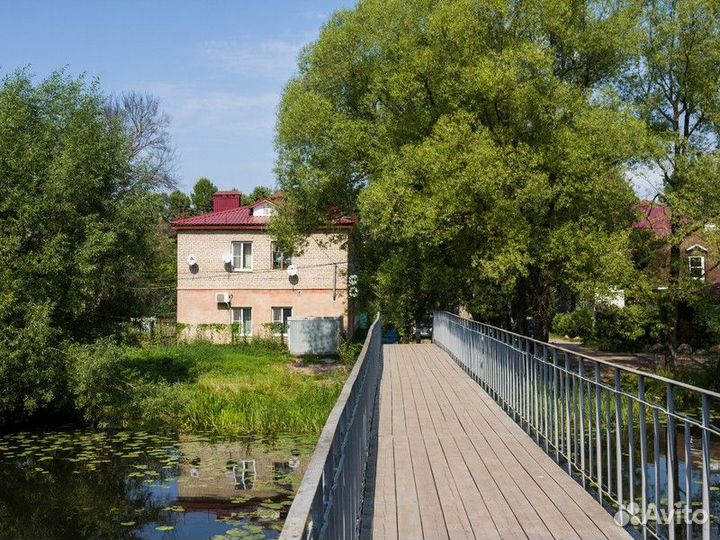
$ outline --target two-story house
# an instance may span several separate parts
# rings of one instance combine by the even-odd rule
[[[184,329],[185,337],[189,339],[199,335],[218,341],[229,341],[230,329],[245,337],[257,336],[279,331],[289,317],[342,317],[344,329],[353,328],[348,295],[348,271],[350,236],[356,223],[351,217],[334,220],[332,227],[318,231],[310,236],[302,254],[292,257],[280,251],[268,231],[268,223],[274,213],[278,200],[262,200],[243,207],[240,193],[234,192],[216,192],[213,198],[213,209],[211,213],[174,221],[171,225],[177,234],[177,321]]]

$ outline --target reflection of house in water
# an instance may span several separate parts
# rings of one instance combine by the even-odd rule
[[[180,464],[180,480],[178,484],[178,500],[183,506],[197,508],[202,506],[202,501],[228,501],[239,498],[253,499],[275,497],[280,491],[296,490],[305,471],[307,459],[301,459],[298,453],[287,448],[270,448],[265,445],[251,445],[244,442],[231,443],[185,442],[181,441],[180,450],[185,458]]]

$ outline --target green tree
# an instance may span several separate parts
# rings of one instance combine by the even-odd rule
[[[63,400],[65,371],[62,343],[66,340],[87,340],[111,331],[117,320],[142,313],[142,304],[135,289],[145,286],[157,260],[153,242],[156,221],[161,211],[160,201],[143,171],[135,170],[124,126],[119,118],[106,114],[108,103],[96,84],[57,73],[36,85],[24,71],[4,77],[0,85],[0,254],[4,262],[0,268],[0,385],[0,423],[20,421]]]
[[[716,0],[660,0],[642,4],[642,35],[635,64],[624,79],[625,96],[634,102],[640,115],[657,137],[659,146],[654,163],[662,184],[656,200],[670,209],[671,231],[666,240],[669,247],[669,274],[660,285],[668,287],[661,300],[664,315],[665,341],[668,363],[674,366],[678,341],[678,319],[680,304],[693,304],[697,299],[698,282],[691,279],[683,261],[681,246],[683,241],[700,232],[715,246],[719,246],[717,233],[702,231],[708,221],[716,222],[720,213],[720,160],[718,154],[718,124],[720,112],[720,5]]]
[[[273,190],[267,187],[263,186],[256,186],[251,193],[243,197],[243,204],[252,204],[260,200],[265,199],[270,199],[273,194]]]
[[[213,208],[213,194],[218,191],[217,186],[206,177],[201,177],[194,185],[191,197],[194,209],[199,214],[211,212]]]
[[[625,174],[627,163],[644,149],[644,129],[612,91],[609,82],[625,67],[636,41],[635,12],[621,2],[553,0],[516,3],[506,0],[484,5],[472,0],[442,2],[365,0],[355,9],[335,13],[318,40],[301,54],[298,75],[288,84],[279,111],[277,138],[279,184],[287,198],[274,229],[295,240],[338,214],[359,214],[368,267],[380,306],[405,328],[429,309],[465,306],[476,316],[522,330],[527,316],[534,316],[546,336],[559,293],[591,297],[613,286],[624,286],[631,276],[627,238],[636,199]]]
[[[192,215],[192,202],[190,197],[184,193],[176,189],[167,196],[167,216],[170,221],[187,217]]]

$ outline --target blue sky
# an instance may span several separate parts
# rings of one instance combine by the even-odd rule
[[[25,66],[39,78],[63,66],[72,75],[98,76],[106,93],[119,93],[126,90],[146,91],[159,96],[163,110],[171,117],[171,133],[178,152],[177,171],[181,189],[189,191],[199,176],[208,176],[222,189],[237,188],[245,192],[257,185],[274,186],[273,166],[275,157],[273,146],[275,113],[284,84],[295,71],[297,53],[301,46],[317,38],[320,29],[334,9],[354,6],[356,0],[170,1],[66,1],[0,0],[0,74]]]

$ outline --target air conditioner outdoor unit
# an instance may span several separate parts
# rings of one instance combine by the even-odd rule
[[[229,304],[231,299],[231,297],[229,293],[216,293],[216,303]]]

